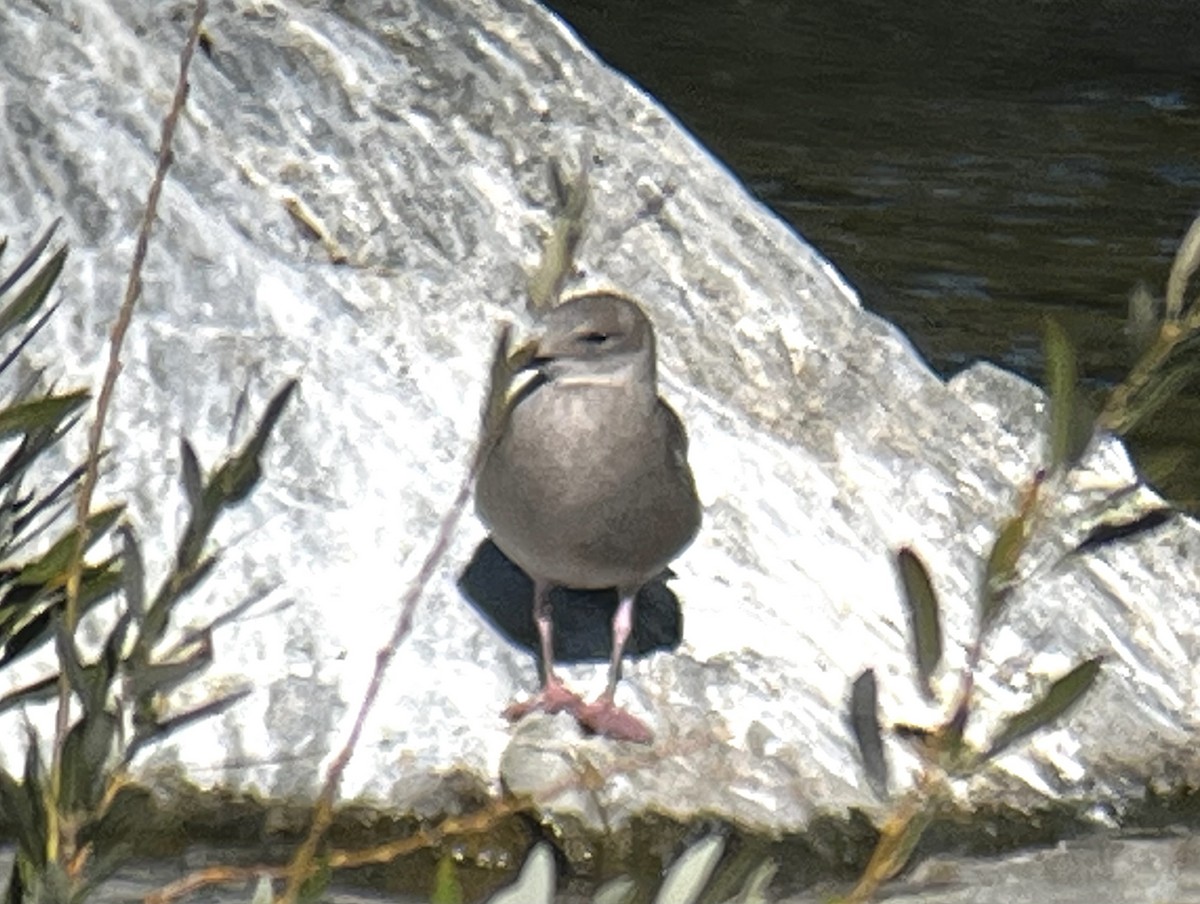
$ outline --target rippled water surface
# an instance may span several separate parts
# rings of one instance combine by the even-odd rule
[[[1073,322],[1102,366],[1123,319],[1126,294],[1139,278],[1161,284],[1176,243],[1200,204],[1200,20],[1195,6],[1176,2],[993,3],[976,0],[898,4],[877,0],[826,3],[753,0],[698,6],[678,0],[552,0],[553,7],[603,56],[661,100],[762,198],[843,269],[862,290],[867,302],[900,323],[943,370],[985,355],[1028,370],[1041,311],[1053,310]]]
[[[1194,3],[1178,0],[997,3],[992,0],[930,0],[901,4],[883,0],[739,0],[697,5],[679,0],[551,0],[550,4],[602,56],[658,98],[761,198],[844,271],[871,307],[898,324],[936,368],[947,374],[983,357],[1040,380],[1040,335],[1044,314],[1057,316],[1080,345],[1084,372],[1099,382],[1119,380],[1131,358],[1123,331],[1128,293],[1142,279],[1161,296],[1174,248],[1200,206],[1200,13]],[[1200,444],[1200,405],[1193,398],[1140,440],[1191,456]]]

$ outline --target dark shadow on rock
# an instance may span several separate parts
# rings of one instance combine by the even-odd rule
[[[502,634],[513,643],[536,654],[538,643],[533,618],[533,581],[489,539],[482,542],[459,578],[458,585],[466,600]],[[556,588],[552,591],[555,661],[561,663],[607,661],[611,651],[611,622],[619,601],[615,590],[579,590]],[[682,614],[678,598],[664,583],[673,574],[668,570],[644,586],[637,595],[633,629],[626,648],[626,656],[639,657],[655,651],[677,649],[682,639]]]

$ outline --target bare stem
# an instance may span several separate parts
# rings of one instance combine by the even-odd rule
[[[312,864],[319,845],[332,822],[334,801],[344,772],[354,752],[367,717],[376,700],[388,668],[400,644],[411,631],[414,612],[435,569],[445,554],[453,534],[469,500],[475,475],[473,467],[466,476],[450,509],[442,520],[436,538],[425,559],[420,570],[407,589],[403,598],[401,614],[386,645],[377,652],[374,671],[346,743],[329,767],[324,784],[314,810],[313,820],[307,836],[295,853],[288,871],[288,882],[279,904],[295,904],[303,883],[312,872]]]
[[[437,535],[419,571],[407,588],[402,599],[401,614],[386,645],[377,652],[374,671],[347,741],[330,766],[314,809],[313,820],[305,839],[295,853],[288,871],[288,883],[279,904],[295,904],[303,883],[313,873],[313,861],[319,846],[333,819],[333,806],[342,776],[353,754],[367,717],[377,698],[386,672],[400,644],[411,631],[414,612],[430,579],[447,550],[455,530],[468,504],[475,479],[492,445],[503,430],[507,419],[507,399],[515,370],[519,368],[521,351],[515,359],[509,355],[510,331],[506,326],[500,331],[495,344],[489,377],[489,384],[483,408],[479,443],[454,501],[440,523]]]
[[[207,12],[207,0],[196,0],[192,23],[180,57],[180,68],[172,104],[163,122],[157,165],[144,210],[125,294],[110,336],[109,359],[97,404],[96,413],[88,433],[88,449],[85,470],[78,494],[76,508],[77,528],[73,553],[67,570],[65,615],[62,628],[67,643],[73,644],[78,614],[83,555],[88,543],[87,522],[98,477],[104,426],[121,365],[121,351],[141,289],[141,275],[162,189],[172,158],[171,148],[178,121],[186,101],[188,86],[187,76],[201,29],[201,23]],[[51,798],[48,809],[49,831],[47,840],[49,857],[53,862],[59,859],[61,819],[60,806],[62,753],[71,719],[71,691],[66,668],[60,671],[57,715],[51,773]]]

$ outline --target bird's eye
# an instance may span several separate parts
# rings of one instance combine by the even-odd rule
[[[608,333],[597,331],[593,331],[581,335],[580,340],[585,343],[592,345],[600,345],[606,342],[611,337]]]

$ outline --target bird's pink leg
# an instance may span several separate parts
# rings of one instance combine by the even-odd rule
[[[614,699],[616,688],[620,675],[623,652],[632,629],[634,603],[637,590],[633,590],[622,590],[620,602],[612,622],[613,640],[607,686],[605,690],[594,702],[582,706],[576,713],[576,717],[582,726],[596,734],[615,739],[649,744],[653,739],[653,734],[643,722],[615,704]]]
[[[542,688],[538,695],[526,701],[512,703],[504,712],[504,716],[511,721],[517,721],[535,710],[551,713],[567,711],[577,716],[586,705],[581,698],[566,688],[554,671],[552,608],[549,595],[550,585],[544,582],[535,580],[534,618],[540,640],[541,657],[544,673]]]

